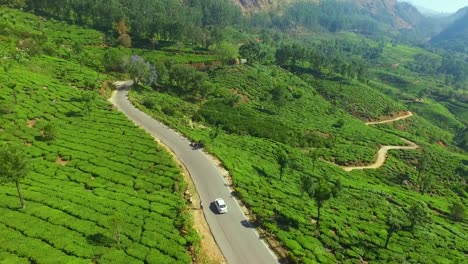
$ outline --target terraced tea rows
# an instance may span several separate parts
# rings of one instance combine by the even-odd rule
[[[81,90],[60,85],[60,81],[47,76],[33,74],[18,64],[15,76],[27,76],[25,80],[16,80],[23,89],[17,90],[17,104],[13,98],[11,89],[4,88],[0,89],[0,104],[12,108],[13,112],[0,115],[0,142],[10,142],[21,143],[32,160],[32,171],[21,183],[27,208],[18,211],[19,203],[14,184],[0,185],[0,260],[9,263],[35,262],[40,263],[88,263],[92,260],[108,263],[191,263],[187,248],[197,239],[190,227],[190,221],[182,195],[185,186],[179,169],[168,154],[155,144],[153,139],[127,121],[125,117],[113,110],[103,98],[98,97],[91,102],[91,112],[87,113]],[[43,126],[49,123],[57,129],[54,141],[43,141],[41,135]]]

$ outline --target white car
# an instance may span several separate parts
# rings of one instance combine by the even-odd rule
[[[227,206],[222,198],[217,198],[215,201],[215,205],[217,209],[220,214],[227,213],[228,211]]]

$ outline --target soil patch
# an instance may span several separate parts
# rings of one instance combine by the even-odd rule
[[[240,103],[247,103],[251,101],[249,97],[241,93],[236,89],[235,88],[231,88],[230,91],[234,94],[238,95],[240,98]]]
[[[55,159],[55,163],[56,163],[62,166],[66,166],[69,161],[66,160],[61,157],[57,157],[56,161]]]
[[[29,128],[33,128],[36,124],[37,123],[37,119],[31,119],[27,121],[27,125]]]

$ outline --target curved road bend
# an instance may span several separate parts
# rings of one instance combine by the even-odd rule
[[[261,240],[255,230],[249,226],[247,221],[220,172],[212,161],[200,150],[193,150],[190,146],[190,142],[186,139],[160,122],[155,120],[132,105],[127,98],[128,92],[127,88],[132,82],[119,82],[115,84],[120,88],[113,94],[112,103],[131,120],[164,143],[175,153],[177,157],[186,167],[190,173],[198,192],[203,205],[203,211],[212,233],[225,258],[229,264],[249,264],[278,263],[277,258],[267,246],[265,242]],[[228,213],[221,215],[215,213],[213,201],[219,197],[224,199],[229,209]]]

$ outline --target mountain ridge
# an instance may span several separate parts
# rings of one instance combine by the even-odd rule
[[[355,5],[360,9],[365,11],[377,20],[385,21],[398,30],[403,29],[411,29],[418,25],[423,20],[423,15],[415,7],[408,3],[395,0],[334,0],[337,2],[350,3]],[[280,9],[284,9],[293,4],[299,2],[309,2],[318,4],[322,2],[330,0],[307,0],[303,1],[299,0],[288,0],[284,1],[266,0],[231,0],[240,6],[243,11],[247,13],[264,12]]]

